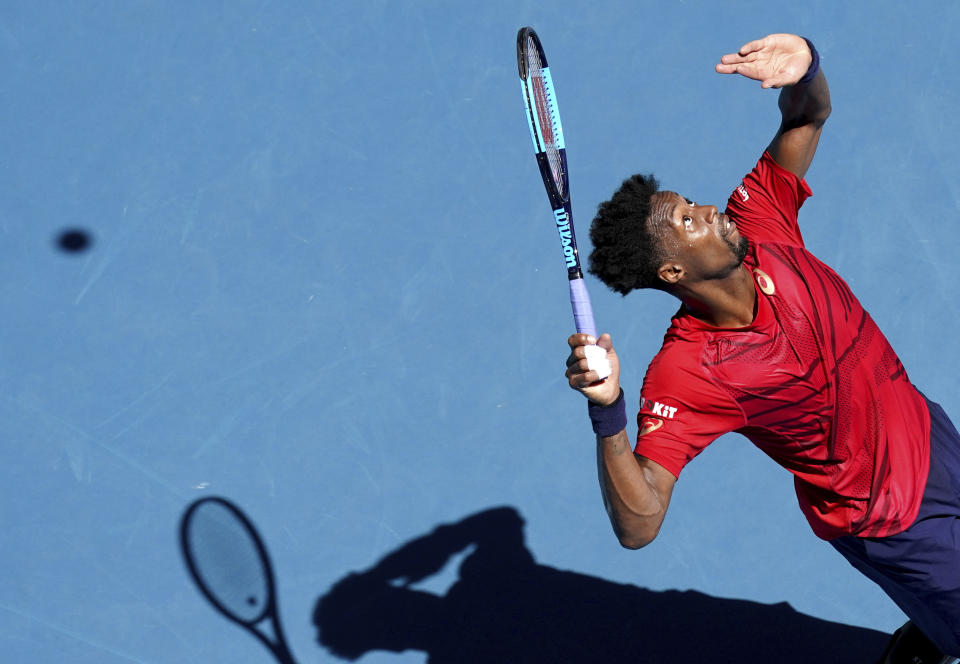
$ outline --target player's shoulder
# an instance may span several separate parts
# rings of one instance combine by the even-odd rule
[[[781,273],[793,278],[798,278],[809,271],[812,266],[822,265],[818,258],[803,244],[789,239],[778,238],[773,240],[750,241],[750,249],[744,262],[757,279],[759,275]],[[760,284],[762,291],[764,285]]]
[[[753,240],[768,239],[780,239],[796,244],[803,244],[802,236],[797,225],[797,214],[803,203],[812,193],[806,181],[779,165],[769,153],[765,152],[752,171],[745,176],[731,193],[727,201],[726,213],[736,222],[742,234]]]
[[[705,369],[713,340],[711,334],[695,324],[695,320],[690,316],[679,313],[671,319],[671,323],[664,336],[662,345],[650,362],[647,371],[647,381],[666,380],[674,381],[686,377],[691,381],[699,378],[706,379],[710,376]]]
[[[689,321],[675,320],[666,334],[663,344],[648,366],[641,388],[642,411],[651,416],[665,418],[673,422],[689,422],[694,413],[703,424],[719,413],[738,413],[715,373],[714,368],[720,349],[718,335],[682,324]]]
[[[753,170],[743,180],[744,184],[749,179],[753,179],[757,181],[769,183],[775,181],[780,181],[802,189],[807,189],[809,188],[804,179],[786,168],[780,165],[768,151],[765,151],[758,160]]]

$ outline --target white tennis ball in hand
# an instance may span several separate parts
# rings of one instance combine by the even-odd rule
[[[584,349],[589,368],[598,373],[600,380],[606,379],[612,372],[612,368],[607,358],[606,350],[596,345],[586,345]]]

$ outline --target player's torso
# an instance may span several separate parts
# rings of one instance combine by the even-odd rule
[[[754,247],[744,264],[752,271],[757,287],[757,314],[753,325],[743,330],[725,330],[709,334],[703,360],[705,368],[743,410],[747,424],[741,431],[766,452],[789,467],[791,459],[826,463],[819,470],[829,475],[859,450],[863,437],[874,438],[877,431],[865,431],[869,418],[849,417],[853,409],[879,409],[878,387],[902,375],[902,367],[875,324],[844,281],[831,269],[801,247],[783,244],[765,243]],[[803,473],[810,473],[809,463],[805,463]]]

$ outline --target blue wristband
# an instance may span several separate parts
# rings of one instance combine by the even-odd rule
[[[797,84],[808,84],[815,78],[819,71],[820,67],[820,57],[815,47],[809,39],[803,38],[810,50],[812,58],[811,64],[803,77],[798,80]]]
[[[593,402],[588,402],[588,411],[592,424],[594,432],[601,437],[610,437],[625,429],[627,422],[625,406],[624,393],[621,388],[618,399],[608,406],[602,406]]]

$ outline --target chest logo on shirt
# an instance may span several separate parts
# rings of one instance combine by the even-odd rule
[[[746,186],[742,183],[737,187],[736,191],[740,196],[743,202],[747,202],[749,199],[749,195]]]
[[[773,295],[775,292],[775,286],[771,278],[764,272],[758,269],[754,269],[755,278],[760,289],[765,295]]]
[[[663,426],[664,422],[663,420],[650,417],[645,417],[642,421],[638,435],[639,436],[643,436],[657,430]]]

